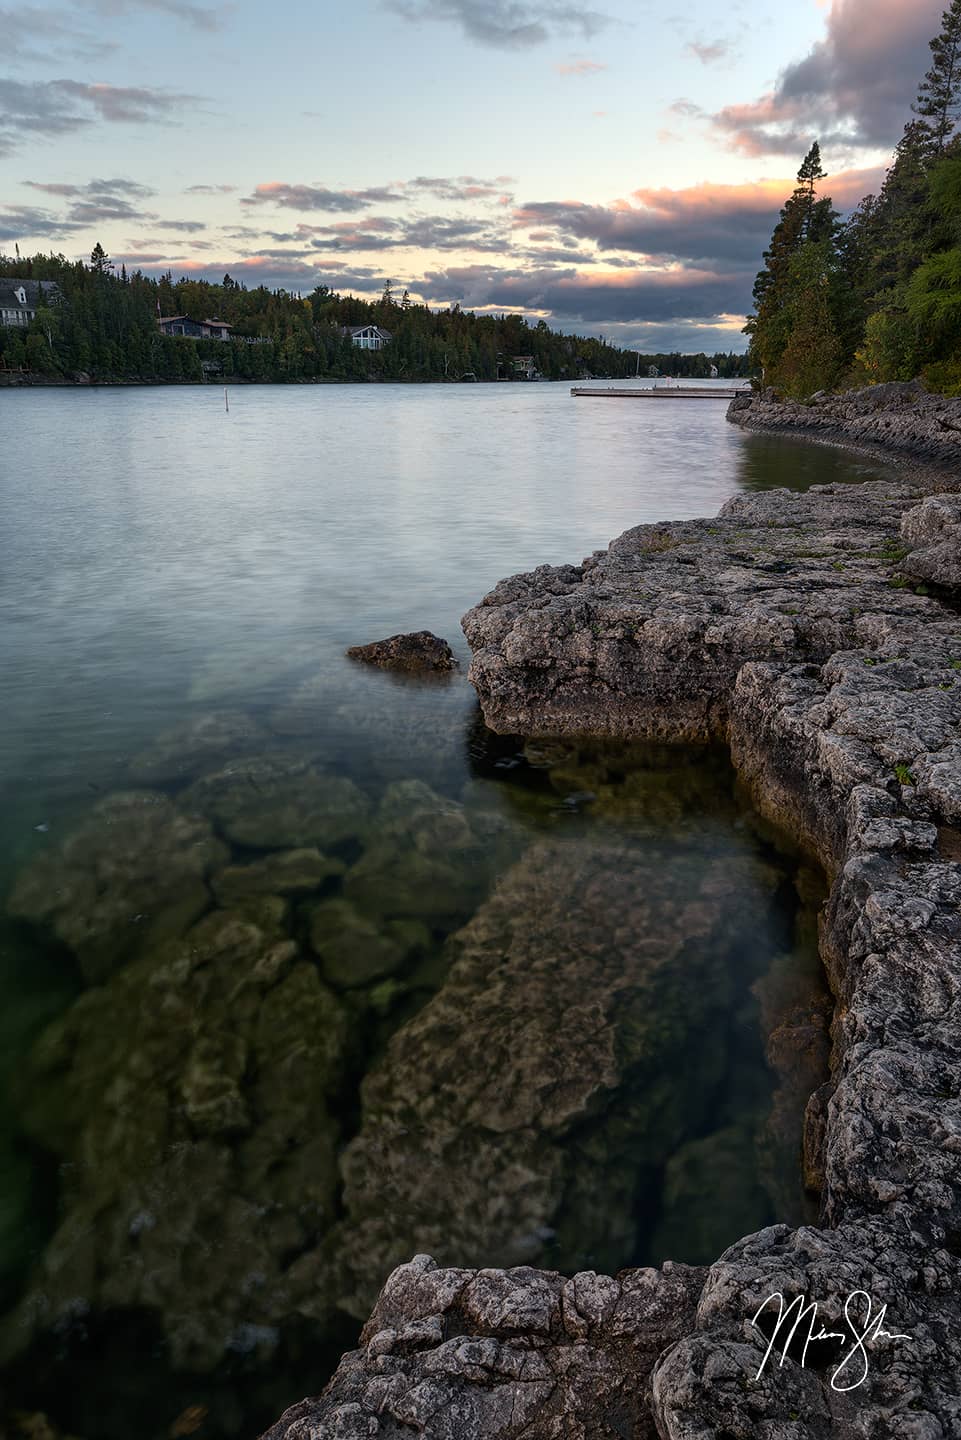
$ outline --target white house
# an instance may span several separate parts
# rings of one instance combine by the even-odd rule
[[[347,326],[341,327],[341,333],[345,336],[349,336],[353,345],[363,349],[372,350],[380,350],[391,341],[392,337],[391,333],[382,327],[372,324],[361,326]]]
[[[29,279],[8,278],[0,280],[0,325],[26,328],[35,317],[39,307],[59,298],[59,287],[53,281],[37,281]]]

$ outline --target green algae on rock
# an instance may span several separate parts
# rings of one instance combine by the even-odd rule
[[[92,1310],[145,1309],[158,1315],[172,1360],[179,1368],[205,1370],[218,1361],[247,1326],[256,1328],[268,1350],[279,1324],[298,1306],[288,1284],[289,1257],[332,1222],[337,1184],[335,1153],[340,1126],[333,1109],[350,1041],[348,1015],[289,938],[226,911],[215,911],[184,937],[128,964],[103,985],[88,991],[42,1034],[22,1082],[24,1123],[28,1135],[65,1165],[61,1220],[16,1311],[3,1322],[3,1349],[21,1348],[38,1332],[69,1323],[79,1300]]]
[[[7,903],[10,915],[51,926],[56,936],[76,953],[87,981],[98,983],[130,957],[184,932],[211,904],[204,877],[228,858],[227,848],[215,836],[207,820],[156,791],[130,791],[108,796],[94,806],[89,816],[59,846],[35,858],[18,877]]]

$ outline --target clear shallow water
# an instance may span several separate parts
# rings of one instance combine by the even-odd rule
[[[738,797],[725,756],[613,747],[533,747],[484,732],[467,685],[407,686],[347,663],[343,647],[404,629],[434,628],[465,655],[457,618],[501,576],[545,562],[575,561],[637,522],[713,513],[737,489],[861,478],[877,471],[842,454],[744,435],[723,422],[725,404],[571,399],[566,386],[235,388],[225,415],[222,390],[7,391],[0,510],[0,890],[13,892],[0,931],[4,1003],[1,1248],[7,1386],[21,1409],[44,1409],[85,1440],[130,1434],[248,1435],[322,1380],[388,1268],[418,1247],[454,1263],[537,1263],[604,1268],[662,1258],[705,1259],[746,1228],[804,1213],[797,1180],[797,1123],[810,1073],[793,1073],[768,1036],[824,1012],[811,938],[818,884]],[[483,964],[452,972],[446,937],[469,921],[500,878],[507,893],[498,953],[536,954],[568,1006],[613,985],[614,1073],[601,1099],[572,1079],[572,1114],[554,1115],[548,1102],[500,1118],[493,1149],[487,1120],[511,1081],[509,1056],[465,1109],[458,1065],[478,1037],[536,1036],[545,1006],[519,957],[498,991]],[[514,1140],[532,1160],[536,1184],[510,1192]],[[545,940],[515,936],[511,917],[537,908]],[[571,885],[584,899],[576,938],[561,946]],[[320,855],[275,869],[277,854],[308,848]],[[675,1097],[668,1124],[651,1124],[665,1094]],[[455,996],[461,1034],[443,1013],[443,996]],[[624,892],[644,896],[640,910],[618,913]],[[705,1003],[684,1003],[695,974]],[[145,1393],[158,1419],[143,1431]]]

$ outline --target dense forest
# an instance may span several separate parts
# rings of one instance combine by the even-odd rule
[[[783,208],[754,288],[754,312],[746,325],[752,369],[779,392],[802,400],[815,392],[920,376],[930,389],[950,395],[961,395],[961,80],[961,0],[953,0],[943,16],[941,33],[930,43],[932,59],[879,194],[866,197],[843,224],[829,197],[817,193],[824,174],[816,142],[798,171],[797,186]]]
[[[58,255],[0,258],[0,276],[56,281],[60,302],[41,309],[28,329],[0,327],[0,369],[67,377],[83,374],[97,381],[200,381],[207,377],[255,381],[455,381],[468,374],[479,380],[518,379],[512,357],[531,356],[538,374],[552,380],[635,375],[638,353],[616,348],[601,339],[556,333],[541,320],[531,326],[521,315],[479,315],[454,307],[438,311],[412,302],[406,293],[397,300],[388,281],[375,303],[340,295],[321,285],[308,298],[260,287],[249,290],[225,274],[221,283],[119,272],[98,244],[88,265]],[[653,364],[663,375],[706,376],[714,363],[723,377],[747,373],[744,355],[641,355],[642,374]],[[158,313],[226,320],[235,328],[233,341],[169,338],[158,333]],[[366,351],[354,346],[341,327],[375,323],[390,331],[393,340],[381,351]]]

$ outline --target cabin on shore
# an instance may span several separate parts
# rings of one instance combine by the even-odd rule
[[[350,338],[352,344],[358,348],[370,350],[382,350],[392,339],[392,333],[380,326],[372,324],[358,326],[340,326],[341,335]]]
[[[35,317],[39,308],[57,301],[60,297],[60,291],[56,282],[13,277],[0,280],[0,326],[27,328]]]
[[[519,355],[511,357],[514,375],[530,380],[534,379],[537,374],[534,355]]]
[[[159,317],[157,322],[161,333],[168,336],[191,338],[197,339],[210,338],[226,341],[231,339],[232,325],[217,319],[207,319],[199,321],[185,315],[166,317]]]

